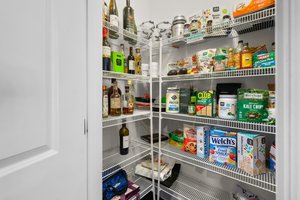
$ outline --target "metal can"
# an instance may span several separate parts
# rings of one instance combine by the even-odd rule
[[[166,112],[169,113],[179,113],[180,109],[180,93],[178,88],[174,87],[171,87],[167,89],[166,100]]]

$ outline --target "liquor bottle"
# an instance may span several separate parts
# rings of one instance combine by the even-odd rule
[[[119,132],[120,140],[120,154],[123,155],[127,155],[129,151],[129,131],[126,126],[126,124],[122,124],[122,127]]]
[[[134,57],[135,59],[135,74],[140,75],[141,75],[141,64],[142,56],[141,58],[140,48],[137,48],[136,51],[136,53]]]
[[[111,69],[111,59],[110,61],[111,55],[111,49],[110,44],[108,40],[108,31],[107,29],[103,27],[103,70],[108,71],[112,70]]]
[[[127,60],[125,56],[125,48],[124,44],[119,45],[121,46],[121,51],[124,56],[124,73],[128,73],[129,71],[127,63]]]
[[[111,106],[110,109],[110,114],[113,116],[120,116],[121,114],[121,96],[119,92],[118,93],[118,89],[117,82],[114,82],[113,87],[113,92],[110,98],[110,103],[111,101],[110,106]]]
[[[126,114],[132,114],[134,113],[135,101],[135,94],[134,94],[135,92],[134,87],[131,80],[128,80],[128,93],[126,93],[127,96],[126,97],[128,105],[128,113]]]
[[[110,109],[111,107],[110,102],[110,98],[113,92],[113,85],[115,81],[116,83],[116,79],[112,79],[111,84],[112,82],[112,86],[111,86],[108,91],[108,95],[109,101],[108,99],[109,108],[108,110],[109,112],[110,115]],[[120,95],[122,95],[122,91],[118,88],[118,91]]]
[[[228,58],[228,63],[226,67],[227,69],[231,69],[230,70],[235,68],[235,62],[234,57],[233,48],[231,48],[229,49]]]
[[[235,69],[241,69],[241,54],[243,47],[243,42],[242,40],[238,42],[238,45],[235,51],[234,58],[235,65]]]
[[[129,74],[135,74],[135,59],[133,55],[133,47],[130,47],[130,51],[129,55],[127,59],[128,65],[127,63],[129,70]]]
[[[108,108],[109,110],[108,99],[109,101],[108,95],[107,88],[104,84],[104,86],[102,86],[103,95],[102,102],[102,116],[103,118],[107,118],[109,114]]]
[[[241,68],[244,69],[248,68],[252,68],[252,52],[250,50],[248,43],[245,43],[243,49],[241,53],[242,57],[242,61]]]
[[[128,96],[129,92],[129,86],[125,86],[125,94],[122,99],[123,99],[123,103],[122,101],[123,105],[123,114],[125,115],[129,114],[128,111],[128,98],[129,94]]]
[[[116,2],[115,0],[110,0],[109,9],[109,17],[110,25],[113,30],[110,31],[110,35],[109,35],[111,39],[118,39],[119,37],[118,30],[119,32],[119,22],[118,11],[117,7]]]
[[[126,0],[126,6],[123,10],[123,29],[132,34],[137,34],[136,26],[134,18],[134,10],[130,5],[130,0]],[[137,43],[135,39],[131,37],[126,37],[126,34],[124,34],[124,40],[128,41],[129,43],[130,44],[135,45]]]

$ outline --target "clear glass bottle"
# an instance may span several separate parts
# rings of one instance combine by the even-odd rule
[[[128,80],[128,88],[129,92],[127,94],[128,110],[128,114],[132,114],[134,113],[135,101],[135,91],[134,86],[131,80]]]
[[[103,96],[102,94],[102,116],[103,118],[107,118],[109,114],[109,112],[108,109],[109,111],[108,99],[109,101],[107,88],[104,84],[102,87]]]
[[[125,94],[122,99],[123,99],[123,103],[122,101],[123,107],[123,114],[125,115],[129,114],[128,111],[128,98],[129,94],[128,96],[129,92],[129,86],[125,86]]]
[[[110,115],[113,116],[120,116],[121,114],[121,96],[119,92],[118,93],[118,89],[117,82],[114,82],[113,87],[113,92],[110,98],[110,107],[111,105],[110,111]]]
[[[226,68],[224,69],[229,69],[230,70],[235,69],[235,64],[234,55],[233,48],[229,48],[228,58],[228,62]]]
[[[241,69],[241,54],[243,47],[243,40],[240,40],[238,43],[238,45],[236,49],[235,50],[234,59],[235,65],[235,69]]]
[[[243,69],[252,68],[252,53],[249,47],[248,43],[245,43],[243,49],[241,53],[242,57],[242,63],[241,68]]]
[[[126,126],[126,124],[122,124],[122,127],[119,132],[120,142],[120,154],[123,155],[127,155],[129,151],[129,131]]]
[[[109,9],[109,21],[111,26],[113,30],[110,31],[109,37],[112,39],[118,39],[119,37],[118,30],[119,32],[119,22],[118,11],[117,7],[116,2],[115,0],[110,0]]]
[[[140,75],[141,75],[141,60],[142,60],[140,48],[136,48],[136,53],[134,57],[135,59],[135,74]]]

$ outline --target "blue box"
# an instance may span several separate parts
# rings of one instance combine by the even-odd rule
[[[209,155],[209,143],[210,131],[210,127],[206,126],[198,126],[197,128],[196,126],[197,140],[197,156],[201,158],[207,158]]]
[[[210,134],[210,153],[209,160],[217,164],[220,164],[231,167],[236,167],[237,153],[237,134],[236,132],[232,132],[219,130],[211,129]]]

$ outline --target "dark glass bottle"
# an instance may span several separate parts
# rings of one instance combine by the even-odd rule
[[[108,71],[112,70],[111,69],[111,49],[110,44],[108,40],[108,30],[105,28],[103,28],[103,53],[102,51],[103,55],[103,70]]]
[[[120,154],[123,155],[127,155],[129,151],[129,131],[126,126],[126,124],[122,124],[122,127],[119,132],[120,140]]]
[[[118,30],[119,32],[119,22],[118,11],[117,7],[116,2],[115,0],[110,0],[109,9],[109,17],[110,25],[113,30],[111,30],[109,35],[111,39],[118,39],[119,37]]]
[[[129,74],[135,74],[135,59],[133,55],[133,47],[130,47],[130,51],[129,55],[127,59],[129,71]]]

